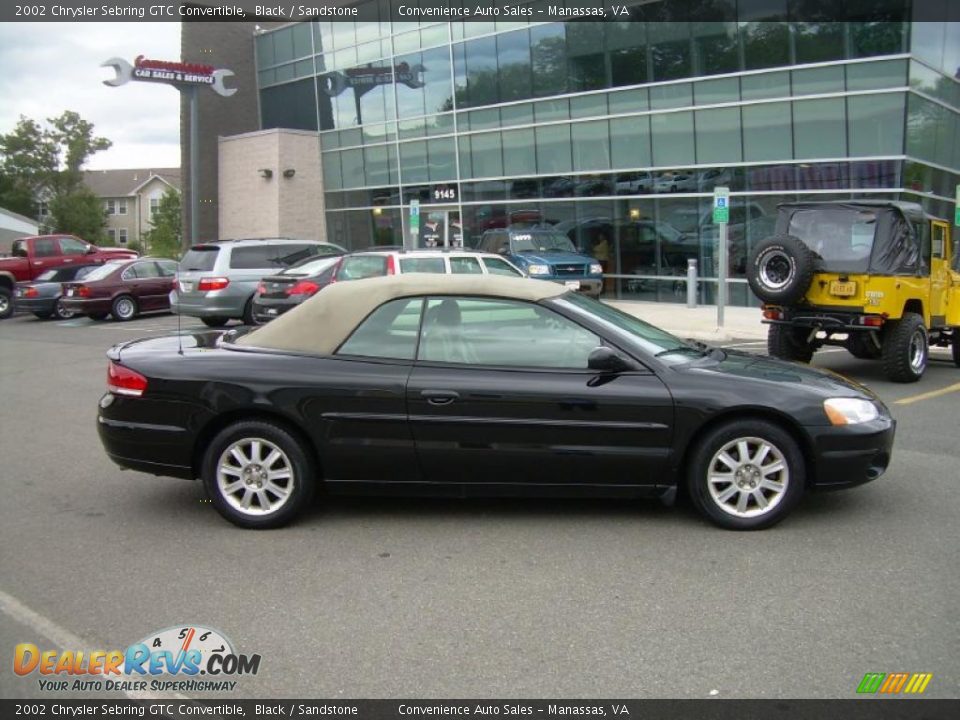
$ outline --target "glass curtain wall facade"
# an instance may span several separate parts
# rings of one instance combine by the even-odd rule
[[[606,294],[627,299],[682,300],[688,258],[698,259],[702,301],[710,303],[716,292],[717,228],[711,223],[712,189],[721,184],[731,189],[729,297],[735,304],[754,304],[743,277],[750,246],[771,233],[779,201],[864,198],[916,200],[937,216],[951,217],[954,188],[960,180],[960,23],[910,23],[910,0],[876,0],[869,22],[811,22],[790,19],[802,9],[803,0],[720,0],[711,6],[714,19],[719,6],[728,19],[697,22],[686,7],[683,21],[669,19],[669,3],[657,4],[649,22],[390,22],[390,0],[377,1],[381,21],[297,23],[256,37],[262,125],[319,130],[329,240],[352,248],[402,243],[412,198],[429,211],[431,186],[455,187],[457,200],[442,205],[458,210],[466,246],[476,245],[484,231],[510,225],[551,224],[590,254],[599,243],[608,247]]]

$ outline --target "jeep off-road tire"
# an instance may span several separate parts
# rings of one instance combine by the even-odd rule
[[[851,332],[845,345],[850,354],[859,359],[868,360],[875,360],[880,358],[882,353],[882,347],[877,344],[871,336],[874,331],[861,331],[859,332]]]
[[[769,355],[780,359],[805,363],[809,363],[813,357],[814,349],[806,340],[807,331],[783,325],[769,325],[767,342]]]
[[[927,331],[922,316],[915,313],[904,313],[903,317],[899,320],[889,322],[884,331],[882,350],[882,359],[885,375],[893,382],[915,382],[921,378],[926,368],[929,357],[929,344]]]
[[[753,292],[761,301],[779,304],[790,304],[800,300],[805,294],[811,284],[817,268],[818,258],[799,238],[789,235],[779,235],[762,240],[754,249],[746,266],[748,284]]]

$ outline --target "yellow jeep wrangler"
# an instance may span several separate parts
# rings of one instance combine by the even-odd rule
[[[808,202],[779,204],[775,234],[759,243],[750,255],[746,275],[752,290],[763,303],[763,321],[768,324],[768,354],[784,359],[807,362],[822,345],[843,345],[857,358],[881,360],[888,379],[899,382],[914,382],[922,376],[928,363],[930,346],[952,347],[953,362],[960,368],[960,254],[951,244],[949,222],[926,215],[918,203],[860,200],[845,202]]]

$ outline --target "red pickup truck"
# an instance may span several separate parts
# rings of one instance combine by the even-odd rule
[[[74,236],[68,235],[45,235],[19,238],[13,241],[10,257],[0,258],[0,320],[11,316],[14,310],[12,299],[16,282],[30,281],[48,269],[81,262],[85,264],[105,262],[109,260],[134,258],[138,256],[136,252],[122,248],[99,248]]]

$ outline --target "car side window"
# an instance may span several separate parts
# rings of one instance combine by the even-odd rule
[[[603,343],[599,337],[550,309],[539,304],[510,300],[461,297],[434,297],[428,302],[423,324],[418,359],[426,361],[487,366],[501,366],[534,369],[586,369],[590,352]]]
[[[484,258],[483,261],[487,269],[488,273],[498,275],[503,275],[515,277],[523,275],[519,271],[507,262],[499,258]]]
[[[49,257],[56,256],[58,253],[57,240],[50,238],[42,238],[36,240],[34,244],[34,253],[35,257]]]
[[[63,237],[60,240],[62,254],[67,255],[84,255],[87,251],[87,245],[84,243],[73,238]]]
[[[477,257],[451,257],[450,260],[451,273],[456,274],[482,274],[483,272]]]
[[[443,257],[433,257],[431,258],[404,258],[400,259],[400,267],[402,273],[422,273],[445,274],[446,270]]]
[[[136,263],[126,268],[121,275],[121,279],[127,281],[137,279],[145,279],[159,276],[153,262],[142,262]]]
[[[417,340],[423,303],[423,298],[400,298],[381,305],[359,324],[350,336],[334,354],[386,359],[413,360],[416,350]]]

